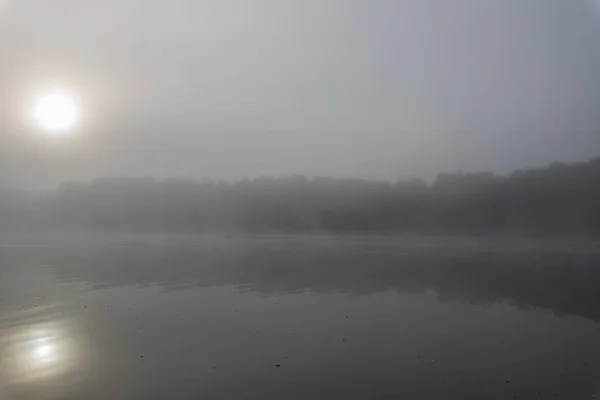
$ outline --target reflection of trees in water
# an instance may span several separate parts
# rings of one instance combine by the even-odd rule
[[[234,285],[245,291],[259,291],[265,293],[294,293],[308,290],[317,293],[335,292],[356,295],[392,290],[402,293],[422,293],[430,288],[438,293],[441,301],[487,304],[506,299],[520,307],[536,307],[549,309],[560,315],[576,315],[600,321],[600,254],[561,254],[473,253],[469,255],[425,253],[394,253],[393,249],[375,251],[364,248],[312,246],[268,247],[259,245],[245,248],[188,249],[171,247],[117,248],[98,250],[54,252],[50,257],[59,280],[78,280],[100,287],[126,286],[141,287],[157,285],[173,291],[186,288]],[[48,264],[48,255],[44,255],[44,263]]]

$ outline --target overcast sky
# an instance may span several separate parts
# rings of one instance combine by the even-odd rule
[[[600,0],[65,0],[0,0],[0,175],[22,184],[46,183],[61,179],[122,174],[135,175],[237,178],[243,176],[301,174],[379,178],[432,177],[437,171],[490,170],[499,172],[558,161],[584,160],[600,154]],[[69,140],[51,140],[37,136],[28,120],[27,105],[35,94],[54,84],[66,87],[78,97],[84,114],[75,135]]]

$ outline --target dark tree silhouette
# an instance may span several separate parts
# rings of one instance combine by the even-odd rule
[[[106,178],[83,182],[70,182],[62,185],[53,193],[33,198],[1,194],[0,216],[4,226],[45,225],[68,227],[125,230],[180,231],[227,230],[316,232],[320,231],[476,235],[537,235],[600,236],[600,157],[591,161],[567,165],[555,163],[546,168],[519,170],[507,176],[499,176],[489,173],[468,173],[440,174],[431,185],[415,180],[392,183],[365,180],[294,176],[271,178],[245,179],[237,182],[173,179],[161,181],[149,178]]]

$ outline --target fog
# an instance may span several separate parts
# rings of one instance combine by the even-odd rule
[[[600,399],[600,112],[600,0],[0,0],[0,400],[259,399],[576,399]]]
[[[118,175],[228,179],[296,174],[391,180],[416,177],[432,180],[438,172],[473,171],[508,172],[518,168],[544,166],[554,161],[571,162],[597,157],[600,147],[598,107],[600,103],[600,17],[598,5],[594,0],[510,0],[490,2],[475,0],[436,1],[432,0],[308,0],[304,1],[260,0],[146,1],[138,0],[2,0],[0,10],[0,178],[4,183],[27,188],[54,187],[59,181]],[[59,83],[75,92],[83,112],[75,133],[68,141],[52,141],[38,136],[28,121],[23,106],[40,87]]]
[[[508,176],[500,176],[489,173],[440,173],[430,185],[420,180],[399,180],[394,183],[382,181],[317,177],[309,178],[301,175],[247,179],[233,182],[209,180],[133,178],[102,178],[84,182],[77,181],[64,183],[58,189],[41,193],[25,193],[7,190],[0,192],[0,233],[41,229],[53,234],[61,230],[101,230],[111,232],[137,232],[194,233],[219,232],[284,233],[403,234],[460,236],[595,237],[600,237],[600,215],[597,205],[600,200],[600,157],[590,161],[571,164],[554,163],[547,168],[516,170]]]

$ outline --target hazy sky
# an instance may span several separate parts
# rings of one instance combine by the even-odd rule
[[[417,176],[429,177],[441,170],[490,170],[502,172],[518,167],[543,165],[554,160],[571,161],[600,156],[600,1],[592,0],[37,0],[0,0],[0,174],[20,183],[50,182],[56,179],[115,174],[228,178],[299,173],[310,175],[356,176],[388,179]],[[37,136],[30,123],[26,106],[33,96],[51,85],[62,85],[77,95],[84,113],[76,136],[68,140],[51,140]]]

